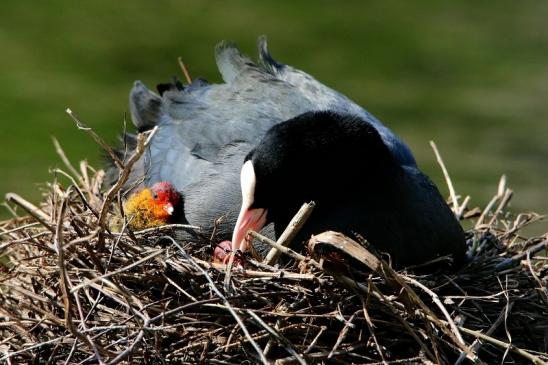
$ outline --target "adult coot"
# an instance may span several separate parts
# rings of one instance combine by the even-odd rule
[[[417,167],[402,164],[393,154],[374,126],[358,116],[331,112],[308,112],[272,127],[245,159],[241,172],[241,187],[243,200],[232,241],[234,249],[246,250],[248,246],[246,235],[248,229],[260,230],[265,224],[273,223],[278,236],[304,201],[316,201],[316,208],[302,230],[296,242],[327,230],[334,230],[350,235],[360,234],[378,250],[388,253],[393,264],[398,267],[422,263],[441,256],[451,255],[455,263],[461,263],[465,252],[465,241],[462,228],[433,183]]]

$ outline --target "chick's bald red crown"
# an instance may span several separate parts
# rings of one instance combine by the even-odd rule
[[[164,182],[157,182],[150,188],[152,197],[154,201],[154,205],[160,209],[155,209],[155,214],[158,218],[167,220],[171,216],[173,215],[175,209],[178,205],[180,201],[180,195],[172,184],[168,182],[162,181]]]

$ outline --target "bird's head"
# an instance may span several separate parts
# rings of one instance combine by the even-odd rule
[[[136,230],[154,227],[169,223],[180,204],[181,198],[180,194],[170,182],[158,182],[149,188],[145,188],[129,197],[124,206],[125,214],[131,218],[130,227]]]
[[[358,185],[363,188],[371,179],[366,178],[364,183],[363,175],[369,172],[377,177],[383,174],[393,163],[392,157],[375,128],[365,121],[354,116],[329,112],[308,112],[272,127],[246,158],[241,171],[242,204],[232,238],[232,249],[246,251],[250,244],[246,236],[248,230],[260,231],[265,224],[272,222],[276,224],[287,224],[303,203],[313,200],[320,206],[326,207],[336,205],[340,197]]]

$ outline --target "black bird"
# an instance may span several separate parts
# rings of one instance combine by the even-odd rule
[[[134,169],[128,187],[142,181],[141,186],[150,186],[161,181],[170,181],[182,195],[178,216],[182,222],[198,225],[211,233],[215,220],[224,215],[221,225],[216,228],[218,241],[233,238],[233,248],[246,248],[242,240],[247,227],[256,228],[270,222],[270,237],[281,231],[298,206],[311,197],[317,197],[317,208],[299,239],[306,239],[311,234],[327,229],[359,233],[383,250],[389,251],[397,264],[417,263],[444,253],[455,253],[456,261],[459,242],[464,245],[461,229],[435,187],[417,168],[412,152],[398,137],[364,109],[305,73],[275,61],[267,51],[265,38],[259,38],[259,64],[242,55],[233,44],[225,42],[216,47],[216,60],[225,84],[210,84],[199,79],[187,86],[177,83],[159,85],[160,96],[147,89],[142,83],[136,82],[130,94],[130,106],[134,123],[140,132],[157,126],[158,130],[147,151]],[[242,169],[244,200],[239,190],[240,170],[247,154],[247,161]],[[313,182],[311,190],[307,193],[302,178]],[[256,176],[257,189],[250,188],[251,176]],[[324,181],[332,186],[327,191],[319,189]],[[255,208],[269,209],[267,214]],[[366,135],[365,140],[354,139]],[[238,225],[232,233],[238,217]]]
[[[262,37],[258,40],[259,59],[257,63],[242,55],[233,43],[223,41],[216,47],[215,54],[217,64],[225,83],[211,84],[197,78],[187,87],[178,81],[158,86],[160,96],[146,88],[140,81],[136,82],[130,93],[130,109],[133,122],[139,131],[145,131],[157,126],[158,130],[146,152],[133,168],[126,187],[131,188],[153,187],[157,182],[169,182],[179,191],[183,193],[186,216],[190,223],[202,226],[211,226],[214,219],[230,211],[236,210],[225,218],[227,235],[221,237],[230,238],[241,201],[238,185],[241,162],[245,156],[270,127],[307,111],[331,110],[358,115],[376,128],[396,159],[403,164],[415,165],[415,161],[408,147],[387,128],[369,113],[346,97],[322,84],[306,73],[274,60],[267,50],[266,38]],[[133,135],[126,134],[125,141],[131,149],[135,141]],[[115,168],[111,168],[109,174],[111,183],[118,175]],[[172,217],[184,221],[185,214]],[[216,180],[214,188],[211,179]]]
[[[246,157],[241,172],[241,185],[243,201],[232,240],[233,249],[247,250],[248,244],[245,235],[249,228],[259,231],[264,224],[273,223],[276,235],[280,234],[303,202],[314,200],[317,206],[296,241],[307,239],[312,235],[328,230],[338,231],[351,236],[359,233],[378,250],[388,253],[394,266],[399,267],[423,263],[441,256],[451,255],[456,264],[463,261],[465,250],[464,234],[460,225],[435,186],[417,167],[404,165],[395,158],[375,127],[358,116],[331,112],[307,112],[271,128],[257,145]]]

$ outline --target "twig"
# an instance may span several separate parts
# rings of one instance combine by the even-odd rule
[[[291,242],[301,229],[306,222],[313,210],[315,205],[316,204],[312,201],[308,203],[304,203],[297,213],[292,219],[281,235],[277,241],[278,244],[285,247],[289,246]],[[274,265],[277,261],[281,253],[278,249],[272,248],[267,255],[263,261],[264,264],[270,265]]]
[[[363,343],[360,343],[355,345],[349,346],[343,350],[339,350],[333,353],[333,356],[338,356],[350,353],[365,346]],[[312,360],[318,360],[323,358],[327,358],[330,352],[328,351],[318,351],[320,352],[310,353],[306,356]],[[295,363],[295,357],[289,357],[285,358],[276,360],[275,365],[289,365]],[[313,362],[317,364],[317,361]]]
[[[124,169],[120,170],[120,175],[118,180],[108,191],[105,196],[100,212],[98,225],[99,227],[99,240],[97,244],[98,249],[102,249],[104,237],[103,238],[103,233],[106,228],[106,223],[108,210],[117,193],[122,188],[129,177],[132,167],[139,159],[155,134],[158,127],[156,126],[150,133],[145,141],[145,134],[139,134],[137,138],[137,145],[135,150],[131,157],[128,160]]]
[[[456,325],[445,307],[439,298],[437,294],[421,283],[414,279],[408,276],[405,276],[404,279],[405,280],[420,288],[428,294],[429,294],[432,299],[432,301],[436,304],[443,314],[453,333],[458,340],[462,345],[467,346],[461,335]]]
[[[304,354],[308,354],[315,346],[320,337],[324,332],[327,328],[326,326],[322,326],[314,338],[308,346],[306,350],[305,349]]]
[[[77,192],[80,197],[83,204],[84,204],[98,219],[99,215],[96,211],[89,203],[81,190],[78,186],[77,183],[72,176],[63,171],[59,169],[55,169],[53,170],[55,173],[59,173],[66,177],[72,182],[73,186],[73,187]]]
[[[208,281],[210,287],[222,301],[236,321],[253,347],[256,351],[263,364],[269,365],[269,362],[264,355],[260,347],[253,339],[247,328],[240,317],[232,307],[227,299],[219,290],[211,278],[186,252],[181,246],[170,237],[165,237],[172,241],[174,245],[178,248],[182,255],[194,265]]]
[[[498,200],[502,198],[506,189],[506,176],[502,175],[499,181],[497,192],[488,203],[484,209],[483,210],[474,227],[477,229],[482,225],[485,218],[491,209]]]
[[[362,302],[362,307],[365,320],[372,338],[374,342],[377,349],[377,351],[382,360],[382,364],[387,365],[387,363],[384,355],[380,345],[375,334],[374,327],[368,312],[367,309],[366,301],[363,297],[361,298],[360,298]]]
[[[312,274],[306,274],[296,273],[280,269],[272,272],[257,271],[251,270],[245,270],[241,271],[241,275],[245,277],[255,278],[276,279],[284,279],[298,281],[316,281],[321,283],[323,280]],[[203,267],[208,268],[214,268],[219,271],[223,272],[227,270],[227,265],[213,262],[209,262],[195,258],[194,260]]]
[[[64,314],[65,324],[68,330],[79,340],[84,343],[87,343],[94,353],[95,354],[95,358],[99,364],[104,364],[97,347],[87,336],[79,332],[73,322],[72,315],[72,304],[69,297],[69,284],[68,277],[65,265],[64,250],[64,241],[62,228],[63,228],[64,217],[71,191],[70,186],[63,197],[60,209],[58,213],[57,224],[55,232],[55,244],[58,255],[58,263],[60,278],[59,283],[62,294],[62,298],[64,306]]]
[[[70,290],[71,294],[75,292],[80,289],[90,285],[91,284],[99,281],[103,281],[108,278],[112,276],[129,270],[159,255],[164,252],[164,249],[160,249],[153,252],[147,256],[136,261],[129,265],[123,267],[116,270],[100,276],[98,276],[90,280],[88,280],[77,285]]]
[[[190,75],[186,66],[182,60],[182,57],[179,56],[177,59],[179,65],[183,73],[188,84],[192,84],[192,80]]]
[[[352,248],[352,252],[354,257],[362,262],[372,270],[382,275],[389,284],[393,287],[398,287],[399,291],[403,290],[409,297],[409,299],[416,303],[425,313],[434,319],[433,322],[444,332],[450,337],[459,348],[472,358],[474,357],[462,339],[454,333],[454,329],[449,330],[440,321],[431,310],[420,298],[416,293],[405,281],[405,279],[411,279],[405,275],[403,278],[391,267],[383,260],[377,258],[366,250],[366,249],[353,240],[339,233],[331,232],[326,232],[321,235],[327,234],[344,239],[345,244]],[[409,302],[405,298],[404,302]],[[331,272],[332,276],[335,273]]]
[[[56,338],[47,341],[41,342],[14,352],[8,352],[7,354],[0,358],[0,362],[16,356],[17,355],[25,353],[39,348],[48,345],[60,342],[70,338],[70,335],[67,335]]]
[[[529,255],[534,254],[545,249],[548,249],[548,239],[547,239],[537,244],[536,244],[525,251],[515,255],[510,258],[507,258],[496,264],[494,269],[497,271],[505,270],[511,267],[516,265]]]
[[[247,313],[261,326],[269,333],[280,342],[284,344],[287,351],[297,359],[300,364],[307,365],[306,361],[300,356],[294,348],[293,344],[283,336],[277,332],[271,327],[264,322],[257,314],[250,310],[247,310]]]
[[[436,156],[437,161],[441,168],[447,184],[452,202],[452,207],[454,214],[458,214],[459,210],[459,206],[456,194],[451,180],[442,158],[440,154],[434,141],[430,141],[430,144]]]
[[[321,265],[316,261],[308,258],[286,247],[280,245],[276,242],[254,231],[250,230],[247,233],[247,234],[263,243],[267,244],[275,248],[285,254],[301,262],[303,262],[317,268],[322,269]]]
[[[51,232],[54,233],[55,229],[47,221],[51,221],[51,217],[34,205],[21,197],[17,194],[13,193],[7,193],[5,197],[6,201],[11,202],[16,204],[22,208],[38,221]]]
[[[55,137],[51,137],[56,151],[65,165],[70,171],[72,174],[82,181],[83,181],[82,177],[76,169],[71,163],[69,159],[67,157],[65,153],[57,139]]]
[[[348,321],[345,321],[345,324],[339,333],[339,334],[336,341],[328,355],[327,358],[330,359],[332,358],[340,345],[344,339],[345,339],[349,329],[354,326],[352,323],[357,313],[353,313],[351,317]],[[382,358],[382,353],[381,356]]]
[[[134,231],[133,234],[137,236],[144,235],[150,233],[160,233],[163,231],[173,229],[179,229],[195,231],[200,231],[201,227],[200,226],[196,226],[184,224],[168,224],[160,226],[149,228],[137,231]],[[123,235],[123,232],[118,234]],[[119,233],[114,233],[115,235]]]
[[[458,326],[459,330],[465,333],[476,337],[492,344],[506,350],[507,349],[527,359],[536,365],[548,365],[548,362],[544,361],[540,358],[527,351],[517,347],[516,346],[499,340],[481,332],[473,330],[460,326]]]
[[[0,236],[7,235],[32,227],[33,227],[40,224],[41,223],[35,222],[19,226],[15,228],[8,230],[2,230],[4,231],[0,232]]]
[[[506,206],[510,200],[514,192],[510,189],[506,189],[498,206],[490,220],[488,224],[489,226],[493,225],[496,220],[498,216]]]
[[[78,128],[79,129],[84,131],[90,135],[96,143],[98,143],[109,155],[120,170],[124,169],[124,164],[108,144],[96,133],[89,127],[82,122],[73,112],[70,108],[66,108],[66,112],[73,120]],[[78,174],[75,175],[78,176]]]
[[[508,306],[503,309],[499,316],[496,320],[486,332],[485,334],[489,336],[497,329],[504,320],[506,316],[507,311],[511,310],[515,302],[510,302]],[[481,340],[480,342],[477,338],[470,347],[471,351],[477,354],[482,345]],[[463,351],[459,356],[459,357],[455,363],[455,365],[459,365],[463,362],[466,357],[466,355]]]

